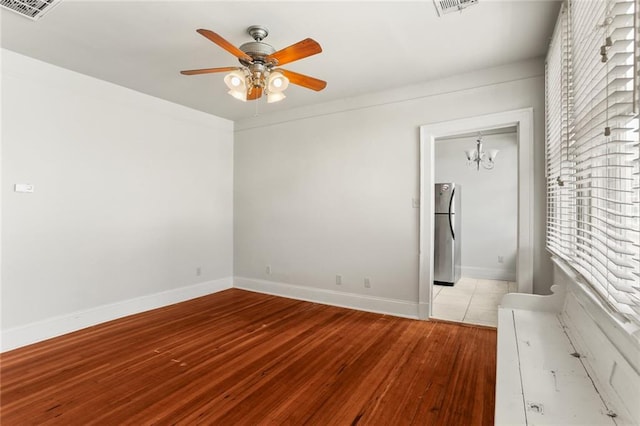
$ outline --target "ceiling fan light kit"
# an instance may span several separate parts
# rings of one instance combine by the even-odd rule
[[[277,71],[272,71],[269,75],[267,81],[267,102],[272,103],[277,102],[283,100],[287,96],[283,93],[285,89],[286,90],[289,84],[289,79],[284,76],[281,72]]]
[[[228,74],[224,77],[224,81],[228,88],[230,89],[228,93],[235,98],[246,102],[246,77],[241,70],[234,70]]]
[[[209,30],[199,29],[197,32],[238,58],[242,67],[223,67],[181,71],[185,75],[193,75],[224,72],[229,72],[223,79],[229,90],[229,94],[235,98],[243,101],[259,99],[265,93],[268,103],[278,102],[286,97],[284,93],[290,83],[317,91],[323,90],[326,86],[326,82],[315,78],[276,67],[288,63],[320,53],[322,49],[316,41],[308,38],[278,51],[262,40],[268,36],[268,30],[263,26],[255,25],[248,27],[247,32],[255,41],[244,43],[238,48],[217,34]]]

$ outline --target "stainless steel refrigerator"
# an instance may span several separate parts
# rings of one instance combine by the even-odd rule
[[[454,183],[436,183],[435,188],[434,257],[434,284],[453,286],[460,279],[461,271],[461,186]]]

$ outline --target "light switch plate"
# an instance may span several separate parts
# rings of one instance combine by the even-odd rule
[[[34,191],[34,185],[28,184],[15,184],[14,188],[15,192],[26,193],[33,193]]]

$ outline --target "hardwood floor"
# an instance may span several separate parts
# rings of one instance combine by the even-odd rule
[[[441,322],[424,322],[338,308],[234,289],[121,319],[2,354],[0,372],[0,422],[3,426],[32,424],[101,425],[181,424],[394,425],[493,425],[494,414],[496,330]]]

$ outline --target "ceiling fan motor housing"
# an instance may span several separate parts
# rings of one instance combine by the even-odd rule
[[[266,57],[274,53],[275,49],[270,45],[266,43],[262,42],[255,41],[253,42],[248,42],[243,44],[238,48],[253,58],[254,62],[258,61],[264,63]],[[250,64],[242,59],[238,59],[243,65],[247,66]]]
[[[254,62],[265,63],[266,57],[276,52],[276,50],[270,45],[262,41],[268,36],[268,29],[261,25],[255,25],[248,27],[247,32],[255,41],[242,44],[239,49],[251,56]],[[249,63],[241,59],[240,62],[245,66],[249,66]]]

